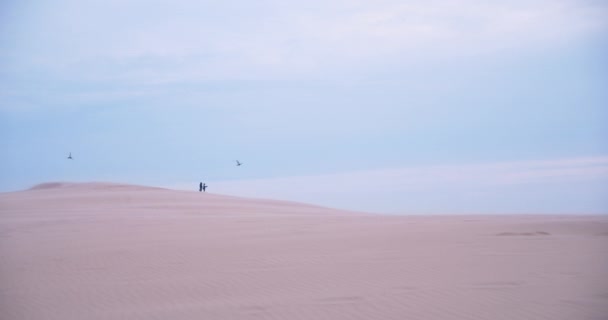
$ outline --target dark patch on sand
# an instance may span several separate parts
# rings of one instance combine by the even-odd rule
[[[545,236],[550,235],[550,233],[542,231],[537,231],[533,232],[504,232],[496,234],[498,236]]]

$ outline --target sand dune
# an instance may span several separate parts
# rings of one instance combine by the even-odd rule
[[[0,319],[392,319],[608,319],[608,216],[471,216],[395,217],[347,212],[315,206],[281,201],[247,199],[210,194],[106,183],[46,183],[25,191],[0,194]]]

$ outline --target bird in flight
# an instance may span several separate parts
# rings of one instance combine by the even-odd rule
[[[237,160],[236,159],[236,164],[237,166],[241,166],[243,164]]]
[[[72,160],[73,159],[71,153],[72,152],[70,152],[68,157],[66,158]]]

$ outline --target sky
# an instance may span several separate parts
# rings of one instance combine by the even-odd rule
[[[0,192],[20,190],[47,181],[111,181],[197,191],[199,182],[206,182],[209,192],[242,196],[300,201],[344,209],[395,214],[508,213],[608,213],[608,2],[589,0],[438,1],[428,0],[243,1],[5,0],[0,2],[0,151]],[[237,168],[235,159],[245,163]]]

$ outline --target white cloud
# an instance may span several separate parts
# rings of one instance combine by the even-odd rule
[[[264,77],[308,75],[331,69],[367,68],[371,66],[392,66],[434,57],[472,56],[506,50],[563,43],[594,32],[605,32],[607,7],[603,4],[570,0],[512,1],[487,3],[471,0],[447,1],[339,1],[329,2],[317,0],[304,2],[271,1],[251,3],[234,1],[221,5],[212,2],[178,1],[169,6],[154,2],[149,3],[139,2],[127,3],[106,1],[91,5],[80,2],[64,2],[48,7],[45,15],[30,15],[41,21],[22,21],[29,24],[20,40],[31,59],[61,69],[88,70],[84,65],[107,61],[125,65],[135,64],[144,59],[152,59],[156,66],[143,66],[114,71],[110,76],[145,81],[180,81],[196,79],[248,79]],[[27,18],[29,10],[21,13]]]

